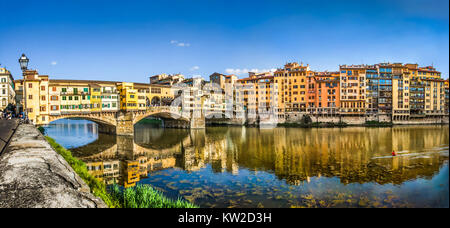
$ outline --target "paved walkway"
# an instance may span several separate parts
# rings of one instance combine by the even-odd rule
[[[106,207],[103,201],[93,196],[90,192],[89,188],[62,157],[52,149],[40,132],[33,125],[25,124],[21,124],[17,128],[9,144],[4,152],[0,156],[0,208],[4,207],[9,208],[13,207],[38,208],[59,208],[63,207],[78,208],[78,207],[85,208]]]

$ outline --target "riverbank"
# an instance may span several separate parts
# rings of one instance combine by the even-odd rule
[[[45,136],[46,139],[56,152],[58,152],[70,165],[74,170],[86,183],[90,188],[92,194],[102,199],[107,204],[109,208],[196,208],[197,206],[181,199],[173,200],[166,197],[160,192],[155,190],[150,185],[141,185],[131,188],[122,189],[117,185],[112,186],[114,187],[109,188],[103,183],[99,181],[93,176],[89,174],[85,163],[78,159],[72,156],[71,152],[60,145],[53,139],[51,137]]]
[[[0,157],[0,208],[105,208],[106,206],[104,202],[90,193],[90,189],[86,184],[75,172],[62,156],[55,152],[39,131],[32,124],[20,124],[17,128],[4,152]]]

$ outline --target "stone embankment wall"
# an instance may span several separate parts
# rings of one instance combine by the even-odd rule
[[[89,188],[64,159],[64,158],[54,151],[39,131],[33,125],[23,124],[18,127],[5,151],[0,157],[0,208],[88,208],[107,207],[104,202],[91,194]]]
[[[369,121],[373,121],[383,123],[388,123],[392,122],[392,124],[397,125],[417,125],[424,124],[422,125],[431,124],[449,124],[449,116],[441,117],[435,117],[413,118],[402,120],[391,120],[391,117],[387,115],[371,116],[323,116],[309,115],[312,121],[312,122],[331,123],[345,123],[348,125],[363,125]],[[261,122],[268,122],[272,121],[276,124],[277,123],[300,123],[304,115],[308,115],[309,114],[295,113],[286,113],[285,118],[272,119],[268,121],[266,120],[258,120],[255,118],[249,118],[245,120],[241,119],[207,119],[207,124],[213,125],[216,124],[226,125],[224,124],[233,125],[241,125],[245,124],[252,125],[258,125],[258,121]]]

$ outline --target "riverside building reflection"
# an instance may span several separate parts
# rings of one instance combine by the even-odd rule
[[[339,177],[344,184],[355,182],[359,183],[374,182],[381,184],[392,183],[397,184],[422,176],[431,177],[448,158],[448,153],[437,149],[448,139],[448,134],[440,135],[441,129],[434,129],[435,133],[418,134],[411,131],[429,131],[429,127],[415,127],[366,129],[362,128],[340,129],[318,129],[298,131],[298,129],[281,128],[266,130],[253,129],[244,131],[240,128],[220,128],[208,130],[186,130],[185,138],[162,150],[151,148],[150,137],[136,137],[136,143],[133,137],[100,135],[98,140],[91,144],[81,147],[72,149],[75,155],[85,161],[91,174],[109,184],[116,183],[129,187],[145,178],[153,171],[177,167],[189,172],[197,171],[209,164],[214,172],[227,172],[237,175],[241,166],[251,170],[273,172],[279,179],[284,180],[289,184],[296,185],[313,177]],[[244,134],[244,138],[260,138],[261,140],[239,141],[239,134]],[[417,147],[432,151],[423,153],[408,149],[412,147]],[[84,156],[85,152],[101,148],[105,149],[94,154]],[[398,151],[399,156],[393,158],[388,155],[390,151]],[[105,141],[112,143],[109,148],[105,148]],[[421,136],[422,140],[417,140],[417,136]],[[391,141],[391,145],[384,144]],[[300,135],[302,140],[296,138]],[[419,170],[413,169],[420,166]],[[415,140],[409,140],[412,136]]]
[[[139,183],[150,184],[173,198],[181,197],[205,207],[254,207],[258,206],[273,207],[305,206],[310,207],[336,207],[359,206],[359,200],[368,198],[371,203],[365,206],[409,207],[448,206],[448,145],[449,139],[448,126],[407,126],[388,128],[324,128],[310,129],[288,128],[263,129],[239,127],[211,127],[201,130],[152,128],[147,125],[137,124],[134,137],[99,134],[97,139],[71,149],[75,156],[86,162],[90,173],[109,185],[115,183],[127,187],[134,186]],[[55,134],[64,135],[61,131],[78,132],[82,129],[93,134],[96,128],[85,123],[78,127],[74,124],[65,124],[61,126],[49,126],[48,134],[53,138]],[[347,202],[340,199],[345,192],[350,197],[358,197]],[[393,197],[398,197],[397,201],[383,202]],[[58,141],[65,146],[64,136]],[[397,152],[396,158],[390,155],[393,150]]]

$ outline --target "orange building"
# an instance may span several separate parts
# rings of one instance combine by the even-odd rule
[[[308,76],[308,91],[307,95],[308,105],[308,112],[312,114],[316,114],[333,115],[339,113],[340,101],[340,93],[339,72],[317,72],[312,76]]]

